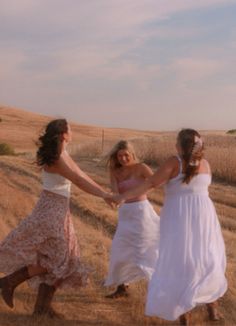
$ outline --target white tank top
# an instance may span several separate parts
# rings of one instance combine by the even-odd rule
[[[69,198],[70,196],[71,181],[56,173],[52,173],[46,172],[43,168],[42,173],[42,177],[43,189],[49,191],[63,196]]]

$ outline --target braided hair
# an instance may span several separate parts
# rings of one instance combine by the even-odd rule
[[[203,142],[200,135],[196,130],[192,129],[182,129],[179,133],[177,138],[179,143],[182,150],[182,158],[184,161],[186,165],[186,169],[185,174],[182,182],[188,184],[195,175],[198,174],[201,159],[203,158],[204,152],[203,154],[204,147]]]
[[[36,162],[38,166],[48,165],[49,166],[53,165],[59,158],[61,153],[62,137],[63,133],[69,132],[68,131],[68,124],[66,120],[64,119],[57,119],[50,122],[49,122],[45,129],[44,133],[39,137],[37,142],[38,150],[36,156]]]

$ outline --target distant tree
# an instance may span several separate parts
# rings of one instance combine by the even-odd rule
[[[6,143],[0,143],[0,155],[15,155],[15,153],[14,148],[10,145]]]

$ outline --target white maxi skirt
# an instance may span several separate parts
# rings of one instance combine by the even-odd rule
[[[157,262],[159,251],[160,225],[160,218],[156,213],[148,200],[138,201],[139,202],[126,203],[121,206],[118,211],[118,225],[112,244],[110,255],[109,271],[105,282],[105,286],[117,286],[121,284],[134,282],[144,278],[145,279],[150,280]]]
[[[220,226],[213,203],[208,196],[200,194],[194,195],[172,196],[167,197],[161,213],[161,221],[160,226],[161,232],[159,258],[150,282],[148,292],[146,306],[146,315],[153,316],[157,316],[167,320],[175,320],[181,315],[189,311],[198,305],[214,302],[226,292],[227,288],[227,281],[225,277],[226,262],[225,247]]]

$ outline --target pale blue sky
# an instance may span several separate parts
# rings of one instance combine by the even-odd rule
[[[185,126],[200,129],[225,129],[236,128],[236,0],[74,0],[0,0],[1,9],[0,20],[0,104],[18,107],[43,114],[62,116],[80,123],[92,124],[111,127],[122,127],[155,130],[175,130]]]

